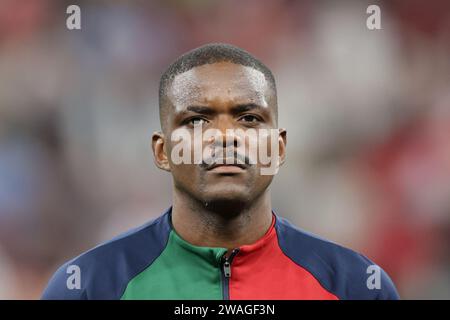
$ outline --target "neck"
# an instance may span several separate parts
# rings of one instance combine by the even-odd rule
[[[174,188],[173,204],[172,211],[172,223],[175,230],[184,240],[196,246],[217,247],[232,249],[243,245],[252,244],[262,237],[268,230],[272,221],[272,213],[269,189],[267,189],[256,199],[247,205],[226,207],[226,202],[215,207],[214,203],[207,203],[196,200],[181,190]],[[218,209],[227,207],[227,213]]]

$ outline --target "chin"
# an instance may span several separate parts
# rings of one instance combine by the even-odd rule
[[[210,203],[245,203],[249,202],[248,197],[246,197],[241,194],[235,193],[237,194],[226,194],[210,196],[207,195],[203,197],[203,202]]]
[[[222,191],[218,190],[210,190],[202,195],[202,199],[201,200],[204,204],[209,209],[216,212],[223,213],[228,215],[234,212],[238,212],[249,205],[251,201],[251,197],[248,196],[248,192],[245,191],[240,188],[234,188],[234,190],[231,186]]]

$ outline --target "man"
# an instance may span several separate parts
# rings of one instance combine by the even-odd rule
[[[54,275],[43,295],[43,299],[398,299],[396,289],[386,273],[364,256],[300,230],[272,211],[269,187],[274,174],[263,174],[262,170],[274,165],[278,168],[285,161],[286,147],[286,131],[277,127],[277,95],[274,77],[268,68],[244,50],[225,44],[209,44],[187,53],[177,59],[161,77],[159,102],[162,132],[153,133],[152,144],[156,166],[171,173],[173,178],[173,205],[161,216],[141,227],[97,247],[66,263]],[[253,154],[241,152],[257,139],[259,151],[266,147],[271,156],[271,162],[264,162]],[[239,128],[243,132],[276,132],[274,143],[261,142],[261,136],[238,135]],[[180,161],[179,157],[189,159],[199,142],[207,144],[201,147],[202,161]],[[209,138],[191,139],[198,129],[201,134],[209,129],[216,130]],[[180,139],[183,134],[186,149],[179,153]],[[75,270],[79,277],[74,280]],[[214,151],[206,152],[211,146]]]

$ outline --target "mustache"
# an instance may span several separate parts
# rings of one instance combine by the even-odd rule
[[[235,151],[234,152],[233,156],[225,155],[227,156],[220,156],[218,157],[212,156],[202,160],[201,164],[200,162],[200,167],[207,169],[208,169],[219,164],[235,164],[237,165],[246,167],[251,165],[250,160],[248,156],[240,154]],[[231,163],[231,159],[233,160]]]

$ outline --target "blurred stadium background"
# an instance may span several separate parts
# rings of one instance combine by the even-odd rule
[[[181,53],[208,42],[228,42],[244,48],[263,60],[274,72],[278,82],[280,126],[288,129],[288,159],[272,185],[274,209],[301,227],[359,251],[379,263],[393,278],[403,299],[450,299],[450,1],[327,1],[239,0],[100,1],[0,0],[0,299],[38,299],[54,269],[64,261],[121,232],[154,218],[171,204],[171,175],[160,171],[153,164],[150,142],[151,133],[159,128],[157,89],[159,78],[165,67]],[[382,30],[369,31],[366,27],[366,8],[371,3],[381,7]],[[77,3],[81,8],[82,31],[66,29],[66,7]]]

